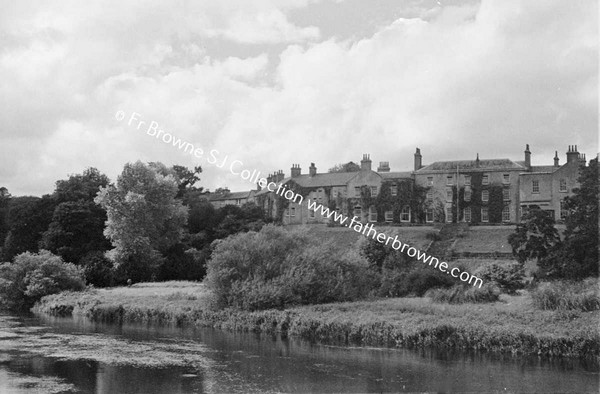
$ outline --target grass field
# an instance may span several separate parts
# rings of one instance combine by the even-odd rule
[[[232,330],[263,332],[274,332],[324,343],[413,348],[420,347],[449,348],[518,354],[575,357],[582,357],[597,360],[600,349],[600,335],[597,328],[600,312],[558,311],[545,311],[534,309],[530,295],[510,296],[503,295],[500,302],[489,304],[463,304],[459,305],[437,304],[425,298],[400,298],[344,303],[328,304],[255,312],[244,312],[236,310],[215,310],[211,308],[211,294],[202,284],[183,282],[165,282],[167,283],[137,284],[132,287],[96,290],[47,296],[33,309],[37,312],[58,315],[84,315],[95,321],[121,321],[152,322],[166,324],[190,324]]]

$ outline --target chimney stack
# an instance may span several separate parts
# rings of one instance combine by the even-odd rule
[[[293,178],[298,176],[301,175],[301,169],[299,164],[293,164],[291,168],[291,177]]]
[[[416,171],[422,168],[422,158],[420,150],[421,149],[417,147],[414,156],[414,171]]]
[[[365,170],[370,171],[372,162],[371,163],[370,155],[368,154],[363,154],[363,157],[361,161],[361,170]]]
[[[555,167],[559,167],[559,158],[557,152],[558,151],[555,151],[554,164]]]
[[[389,162],[380,162],[378,169],[377,167],[377,172],[390,172]]]
[[[480,162],[479,155],[477,152],[475,163],[476,168],[479,168],[480,166]]]
[[[577,145],[570,145],[568,146],[567,157],[567,163],[576,162],[577,162],[579,158],[579,154],[577,150]]]
[[[278,170],[278,172],[276,174],[276,181],[274,182],[281,182],[284,178],[284,172],[282,170]]]
[[[526,144],[526,148],[524,152],[525,154],[525,165],[529,170],[531,167],[531,153],[529,148],[529,144]]]
[[[315,165],[315,163],[311,163],[311,166],[309,168],[309,175],[311,176],[315,176],[317,173],[317,169]]]

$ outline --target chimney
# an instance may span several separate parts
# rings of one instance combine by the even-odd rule
[[[361,161],[361,170],[365,170],[370,171],[371,169],[371,163],[370,155],[368,154],[363,154],[363,158]]]
[[[301,175],[301,169],[299,164],[293,164],[291,168],[291,177],[293,178],[298,176]]]
[[[559,158],[557,152],[558,151],[555,151],[554,164],[555,167],[559,167]]]
[[[273,174],[269,174],[267,177],[267,182],[269,183],[274,182],[274,178]]]
[[[567,153],[567,163],[577,162],[579,158],[579,154],[577,150],[577,145],[569,145]]]
[[[526,144],[526,148],[524,152],[525,154],[525,166],[528,168],[526,169],[530,169],[531,165],[531,153],[529,148],[529,144]]]
[[[380,162],[378,169],[377,167],[377,172],[390,172],[389,162]]]
[[[276,174],[276,178],[275,182],[281,182],[284,178],[284,172],[281,170],[279,170]]]
[[[479,154],[477,153],[475,162],[475,166],[476,168],[480,167],[480,163]]]
[[[317,173],[317,169],[315,165],[315,163],[311,163],[311,166],[309,168],[309,175],[311,176],[315,176]]]
[[[414,171],[416,171],[422,168],[422,157],[420,152],[420,148],[417,147],[414,156]]]

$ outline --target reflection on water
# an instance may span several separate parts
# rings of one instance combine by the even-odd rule
[[[136,324],[119,325],[97,324],[85,319],[64,319],[45,317],[16,317],[0,315],[0,393],[16,392],[150,393],[235,392],[394,392],[403,391],[466,392],[598,392],[598,368],[575,360],[554,360],[534,358],[513,358],[506,356],[472,355],[392,349],[349,348],[317,345],[297,340],[283,340],[279,337],[244,333],[230,333],[212,329],[164,327]]]

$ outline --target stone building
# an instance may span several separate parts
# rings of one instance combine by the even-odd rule
[[[522,162],[509,159],[480,159],[477,153],[475,160],[437,161],[423,166],[420,148],[415,149],[413,171],[391,172],[388,162],[380,162],[376,172],[372,168],[372,162],[368,154],[363,155],[359,172],[318,173],[314,162],[310,166],[307,173],[303,173],[299,164],[293,164],[287,177],[281,170],[268,176],[266,181],[284,190],[290,190],[301,197],[290,200],[267,188],[260,190],[210,197],[216,208],[228,204],[240,205],[246,202],[254,202],[264,210],[267,215],[286,224],[332,223],[332,217],[309,208],[309,203],[316,203],[333,212],[349,217],[358,216],[362,222],[411,223],[453,222],[482,223],[517,223],[525,210],[535,207],[545,210],[558,221],[563,219],[565,213],[562,209],[565,197],[572,195],[577,185],[579,166],[585,163],[585,156],[579,153],[576,146],[568,146],[566,164],[560,165],[557,151],[552,166],[531,166],[531,153],[527,144]]]

